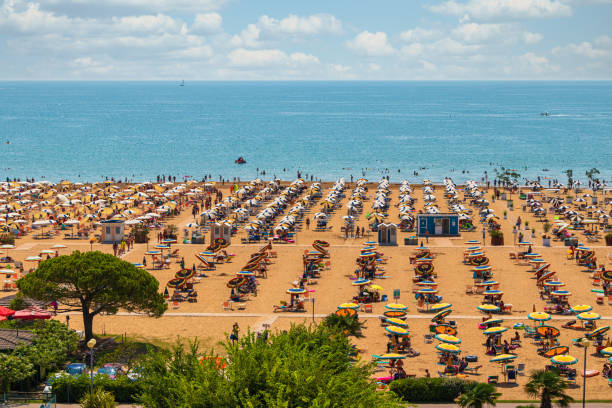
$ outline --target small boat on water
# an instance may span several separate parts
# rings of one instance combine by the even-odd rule
[[[550,113],[548,112],[541,112],[540,115],[543,116],[550,116]]]
[[[241,156],[239,158],[235,160],[235,164],[245,164],[247,163],[245,159]]]
[[[185,83],[183,79],[179,85],[179,86],[183,87],[181,86],[185,86]]]

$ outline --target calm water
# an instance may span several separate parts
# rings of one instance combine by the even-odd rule
[[[362,175],[376,180],[387,167],[392,180],[408,179],[419,182],[424,176],[437,180],[448,174],[458,181],[479,176],[486,170],[493,174],[492,162],[518,169],[524,175],[559,176],[562,170],[572,168],[580,177],[586,168],[597,167],[608,180],[612,175],[612,82],[193,82],[181,87],[176,82],[0,82],[0,177],[43,177],[55,181],[62,179],[92,181],[109,176],[148,180],[159,174],[188,175],[200,178],[206,174],[254,178],[258,167],[287,180],[295,177],[297,170],[327,179]],[[238,167],[233,160],[242,154],[249,163]],[[422,167],[417,178],[411,172]]]

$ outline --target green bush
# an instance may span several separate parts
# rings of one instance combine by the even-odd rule
[[[403,400],[407,402],[416,403],[454,403],[456,398],[462,393],[469,391],[478,383],[476,382],[452,378],[408,378],[394,381],[390,384],[390,390]]]
[[[89,392],[90,388],[90,378],[87,373],[77,377],[67,376],[58,378],[53,382],[52,391],[56,396],[57,402],[66,403],[73,403],[81,401]],[[94,388],[103,390],[112,393],[116,401],[123,403],[132,403],[137,402],[138,396],[142,390],[139,382],[130,380],[125,376],[118,376],[117,379],[113,380],[105,376],[98,376],[94,378]]]
[[[112,393],[105,391],[101,389],[95,389],[93,394],[87,393],[84,397],[80,402],[81,408],[115,408],[117,405],[115,401]]]

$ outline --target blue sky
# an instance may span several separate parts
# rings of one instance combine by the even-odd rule
[[[385,0],[373,1],[355,0],[299,1],[275,0],[0,0],[0,79],[65,79],[262,80],[322,80],[345,79],[383,80],[464,79],[612,79],[612,0]]]

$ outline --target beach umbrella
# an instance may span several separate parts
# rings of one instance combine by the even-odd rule
[[[43,259],[39,256],[27,256],[29,257],[25,258],[25,261],[40,261]]]
[[[339,305],[338,304],[337,309],[350,309],[357,310],[359,307],[359,305],[355,303],[343,303]]]
[[[154,256],[157,255],[161,255],[161,251],[151,250],[150,251],[146,251],[145,254],[146,255]]]
[[[602,278],[607,281],[612,281],[612,271],[604,271],[601,275]]]
[[[303,294],[307,292],[306,289],[298,288],[291,288],[287,290],[287,293],[293,295]]]
[[[359,279],[352,282],[353,287],[354,286],[364,286],[369,284],[372,282],[368,279]]]
[[[436,334],[435,337],[438,340],[444,343],[451,344],[459,344],[461,343],[461,339],[455,336],[446,334]]]
[[[415,284],[418,286],[433,286],[437,285],[437,283],[432,281],[420,281]]]
[[[391,317],[393,318],[385,318],[385,321],[391,325],[401,327],[408,328],[409,324],[399,318],[395,318]]]
[[[577,363],[578,359],[570,355],[566,354],[565,355],[561,355],[553,356],[550,360],[553,364],[562,365],[572,365]]]
[[[436,321],[444,318],[452,313],[452,310],[450,309],[446,309],[437,313],[432,317],[431,322]]]
[[[173,288],[176,289],[180,288],[185,285],[186,279],[182,278],[172,278],[174,279],[170,279],[167,283],[167,287]]]
[[[51,312],[35,307],[28,308],[17,311],[12,315],[14,319],[28,320],[49,319],[52,317]]]
[[[56,244],[51,247],[53,249],[62,249],[67,248],[67,246],[62,244]]]
[[[490,358],[490,362],[504,362],[516,359],[517,357],[517,355],[509,354],[501,354],[497,356],[491,359]]]
[[[577,318],[581,320],[590,321],[598,320],[602,317],[597,313],[593,312],[584,312],[577,315]]]
[[[535,321],[543,322],[544,321],[550,320],[551,318],[550,314],[549,314],[545,312],[532,312],[527,315],[528,319]]]
[[[439,303],[431,305],[430,310],[434,312],[440,311],[452,307],[452,304],[448,303]]]
[[[385,353],[387,354],[377,355],[373,355],[374,358],[379,359],[393,360],[404,359],[408,356],[396,353]]]
[[[503,323],[503,319],[499,318],[492,318],[487,320],[482,323],[484,325],[491,325],[496,324]]]
[[[388,326],[384,329],[388,332],[394,335],[403,336],[409,336],[409,331],[405,328],[397,326]]]
[[[383,290],[383,287],[382,287],[378,285],[370,285],[370,288],[374,290],[379,290],[377,291]]]
[[[145,267],[146,266],[140,263],[133,263],[131,264],[140,269],[144,269]]]
[[[566,296],[571,296],[572,293],[570,291],[564,290],[556,290],[550,293],[552,294],[550,295],[563,297]]]
[[[15,311],[2,306],[0,306],[0,317],[4,317],[5,318],[9,316],[11,316],[15,314]]]
[[[436,345],[436,349],[442,352],[454,354],[457,354],[461,352],[460,348],[453,344],[443,343]]]
[[[536,332],[541,335],[544,336],[556,337],[560,335],[560,330],[552,326],[542,325],[536,328]]]
[[[422,288],[417,291],[417,293],[422,294],[434,294],[438,292],[436,289],[430,288]]]
[[[183,269],[175,273],[175,278],[188,279],[189,279],[195,275],[195,273],[193,269]]]
[[[588,305],[576,305],[572,307],[571,306],[571,311],[575,313],[590,312],[592,309],[592,307]]]
[[[483,295],[503,295],[503,291],[499,290],[487,290],[483,292]]]
[[[477,306],[477,309],[484,312],[496,312],[500,310],[500,309],[498,306],[490,304],[482,304]]]
[[[406,306],[402,304],[396,303],[391,303],[393,304],[389,304],[385,305],[385,308],[390,310],[394,310],[404,311],[408,309],[408,306]]]
[[[601,350],[600,351],[601,354],[609,356],[612,356],[612,347],[607,347]]]
[[[498,334],[502,333],[508,330],[508,328],[499,326],[495,326],[484,330],[483,333],[483,334],[487,335],[491,335]]]
[[[610,326],[605,326],[594,330],[591,332],[586,334],[586,337],[591,338],[600,336],[607,332],[610,328]]]
[[[565,283],[560,281],[547,281],[549,282],[544,282],[544,286],[554,287],[558,287],[565,286]]]
[[[242,270],[244,271],[240,271],[236,274],[239,276],[253,276],[255,275],[254,272],[250,271]]]

